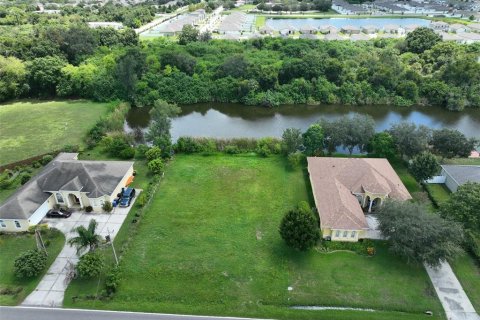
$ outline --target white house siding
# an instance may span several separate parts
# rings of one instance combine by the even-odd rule
[[[27,219],[2,219],[3,223],[6,227],[0,227],[0,231],[3,232],[17,232],[28,231],[29,225],[29,223]],[[20,225],[20,229],[16,226],[15,221],[17,221]]]
[[[54,201],[53,196],[50,196],[30,217],[28,221],[30,226],[31,225],[35,225],[39,223],[46,215],[49,210],[52,209],[54,204],[55,204],[55,199]]]
[[[361,230],[342,230],[332,229],[331,234],[331,240],[334,241],[357,242],[358,241],[358,237]],[[339,236],[337,236],[337,235],[337,230],[339,234]],[[352,238],[352,233],[354,233],[354,235]]]
[[[133,174],[133,166],[131,166],[125,175],[117,186],[117,187],[114,191],[110,196],[108,199],[106,196],[106,201],[113,201],[113,199],[115,199],[118,193],[120,193],[122,188],[125,188],[127,181]]]
[[[88,200],[87,200],[90,206],[92,206],[94,212],[103,212],[103,205],[105,201],[108,201],[108,196],[102,196],[98,198],[88,198]]]
[[[458,188],[458,185],[456,181],[447,173],[445,173],[446,178],[445,180],[445,184],[447,187],[451,192],[456,192]]]

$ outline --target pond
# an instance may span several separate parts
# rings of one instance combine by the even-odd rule
[[[392,124],[402,121],[408,121],[435,129],[442,128],[450,128],[457,129],[470,137],[480,137],[480,109],[468,109],[462,112],[451,112],[439,107],[425,107],[409,108],[382,106],[349,106],[327,105],[316,106],[304,105],[287,105],[274,108],[256,107],[237,104],[214,103],[181,106],[182,110],[181,114],[172,120],[172,136],[174,141],[181,136],[191,136],[225,138],[236,137],[262,137],[269,136],[280,137],[284,129],[293,127],[305,130],[309,125],[323,117],[329,119],[334,119],[356,112],[372,116],[376,122],[376,131],[382,131],[389,128]],[[136,130],[145,132],[149,122],[148,108],[132,108],[127,116],[124,129],[128,132]]]
[[[328,18],[324,19],[306,18],[297,19],[279,18],[270,18],[266,20],[266,25],[276,30],[282,30],[291,26],[300,29],[307,26],[317,28],[321,26],[333,26],[339,29],[348,25],[357,27],[368,26],[374,26],[379,29],[381,29],[387,25],[397,25],[403,28],[407,26],[414,25],[421,27],[422,26],[426,27],[430,25],[430,20],[418,18]]]

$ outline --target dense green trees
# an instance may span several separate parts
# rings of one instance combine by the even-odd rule
[[[314,246],[320,238],[320,232],[318,228],[318,224],[312,212],[307,204],[300,204],[297,208],[288,211],[282,219],[279,230],[281,236],[288,246],[301,251],[306,251]]]
[[[462,223],[466,229],[470,229],[473,230],[480,235],[480,215],[479,211],[480,201],[480,184],[470,182],[458,187],[460,188],[454,193],[452,193],[448,201],[440,207],[440,213],[444,218]]]
[[[377,156],[383,158],[392,159],[396,155],[396,151],[394,141],[391,135],[387,132],[381,132],[375,134],[371,140],[369,145],[370,151]]]
[[[27,70],[25,64],[20,60],[14,57],[8,57],[6,58],[0,55],[0,101],[4,101],[10,99],[15,98],[19,96],[24,92],[28,91],[28,87],[26,83]]]
[[[323,149],[323,145],[324,137],[322,127],[318,124],[312,124],[303,134],[303,141],[305,148],[305,153],[309,156],[320,155]]]
[[[301,130],[296,128],[289,128],[285,129],[282,135],[282,148],[286,155],[296,152],[303,144],[303,139]]]
[[[406,41],[406,50],[411,52],[420,54],[427,50],[431,49],[433,46],[442,40],[441,36],[437,34],[430,28],[425,27],[421,27],[416,29],[413,31],[407,34]]]
[[[440,155],[444,158],[463,157],[468,157],[475,146],[479,142],[474,138],[469,139],[462,133],[457,130],[447,129],[442,129],[440,130],[435,130],[432,135],[432,140],[431,142],[434,152]]]
[[[45,252],[36,249],[32,249],[23,253],[15,259],[14,266],[14,273],[16,277],[21,278],[27,278],[34,277],[38,275],[45,269],[47,262],[47,257]]]
[[[413,157],[409,168],[412,174],[417,180],[422,182],[431,178],[439,171],[440,167],[438,162],[435,156],[429,152],[423,152]]]
[[[453,110],[480,106],[480,64],[477,60],[480,50],[480,46],[438,42],[420,50],[401,51],[401,40],[380,40],[368,42],[329,42],[294,39],[269,38],[240,42],[213,40],[200,37],[194,29],[186,28],[180,44],[161,38],[138,45],[138,38],[133,30],[91,29],[80,23],[71,23],[70,27],[53,25],[37,25],[30,36],[0,35],[0,54],[6,57],[15,57],[21,60],[16,65],[26,65],[26,85],[17,86],[20,80],[10,77],[3,80],[10,93],[0,95],[3,100],[16,96],[59,95],[66,97],[81,97],[104,101],[116,98],[125,99],[139,106],[151,105],[158,99],[181,104],[217,101],[224,102],[236,102],[249,105],[275,106],[281,104],[346,104],[350,105],[385,104],[408,106],[416,104],[441,106]],[[32,67],[46,61],[37,59],[54,59],[48,65],[57,69],[44,84],[36,80],[38,70]],[[109,18],[113,13],[110,6],[105,13]]]
[[[391,135],[396,146],[401,155],[412,157],[426,150],[431,136],[431,130],[425,126],[421,125],[417,127],[414,123],[405,122],[401,122],[393,125],[388,132]]]
[[[169,156],[171,149],[171,137],[170,133],[171,125],[171,117],[175,116],[181,111],[179,107],[175,104],[170,104],[162,100],[156,100],[153,107],[150,112],[151,116],[151,123],[148,131],[146,137],[147,140],[153,142],[154,145],[160,148],[163,152],[165,156]]]
[[[426,212],[423,206],[410,202],[403,202],[387,201],[378,211],[379,229],[385,237],[389,238],[390,250],[395,254],[405,257],[408,261],[413,262],[425,263],[431,266],[438,266],[441,262],[454,257],[459,253],[460,247],[462,240],[462,229],[456,224],[443,220],[440,216]]]

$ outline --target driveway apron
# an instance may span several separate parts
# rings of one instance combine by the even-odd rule
[[[450,266],[447,262],[443,262],[438,268],[432,268],[427,265],[425,267],[445,311],[448,320],[480,320],[480,316],[476,312],[474,308],[455,275]]]

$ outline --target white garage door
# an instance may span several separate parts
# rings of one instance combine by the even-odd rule
[[[37,210],[36,210],[30,218],[29,220],[29,224],[31,225],[35,225],[39,223],[46,215],[50,207],[47,199]]]

